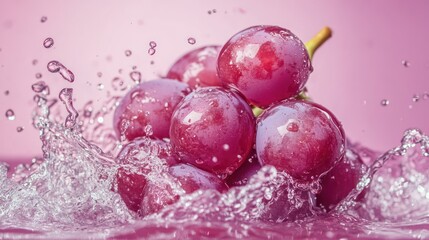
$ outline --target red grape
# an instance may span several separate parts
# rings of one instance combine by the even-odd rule
[[[167,79],[161,79],[144,82],[131,89],[124,97],[115,111],[114,118],[114,128],[118,137],[124,136],[127,140],[132,140],[138,137],[145,136],[162,139],[169,137],[169,129],[171,116],[175,107],[185,95],[189,94],[189,86],[185,83],[174,81]]]
[[[237,169],[243,162],[251,151],[255,135],[255,120],[250,107],[237,93],[218,87],[205,87],[196,90],[184,98],[174,111],[171,122],[170,133],[173,150],[177,155],[179,161],[191,164],[199,168],[216,174],[229,175]]]
[[[133,211],[139,211],[144,194],[144,190],[147,182],[146,175],[151,171],[154,166],[171,165],[177,163],[171,155],[168,143],[160,140],[156,140],[145,138],[138,138],[125,145],[119,153],[116,160],[122,167],[119,167],[116,175],[117,183],[117,191],[129,209]]]
[[[176,79],[183,82],[188,83],[190,87],[194,88],[198,87],[211,86],[221,86],[221,82],[217,75],[217,59],[221,46],[214,46],[207,46],[196,49],[186,54],[176,61],[170,69],[167,75],[167,78]]]
[[[327,174],[321,177],[321,185],[322,189],[316,196],[316,200],[317,204],[327,210],[331,210],[342,200],[356,187],[360,179],[365,172],[367,167],[363,162],[359,155],[352,151],[348,149],[345,155],[342,160],[335,165]],[[358,200],[363,198],[365,194],[365,190],[358,196]]]
[[[332,113],[328,110],[320,105],[311,102],[296,100],[285,100],[269,108],[262,114],[258,120],[256,140],[256,148],[259,159],[263,165],[269,164],[281,171],[285,171],[294,178],[302,182],[307,182],[315,180],[322,174],[330,169],[343,157],[345,150],[345,136],[341,125]]]
[[[226,179],[227,184],[231,187],[236,186],[242,186],[246,185],[250,178],[255,174],[261,169],[261,166],[257,158],[257,156],[255,152],[253,152],[247,160],[230,176]]]
[[[251,103],[259,107],[266,107],[275,102],[295,96],[302,90],[309,76],[313,69],[306,49],[301,40],[288,30],[277,26],[255,26],[246,29],[234,35],[224,46],[220,52],[218,60],[218,73],[219,77],[223,83],[239,90],[247,99]]]
[[[186,164],[178,164],[170,167],[168,172],[173,178],[173,179],[179,183],[179,189],[174,189],[174,186],[166,182],[157,183],[151,182],[146,186],[140,212],[143,216],[158,212],[160,210],[166,206],[175,203],[180,197],[179,191],[183,191],[186,195],[198,190],[206,190],[211,189],[223,192],[228,189],[227,185],[220,179],[216,176],[210,173]]]

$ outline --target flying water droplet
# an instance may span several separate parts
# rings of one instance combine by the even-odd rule
[[[74,82],[74,76],[73,72],[68,69],[62,64],[60,62],[53,60],[55,61],[50,61],[47,65],[47,69],[52,73],[54,73],[59,72],[62,77],[66,80],[70,82]]]
[[[43,43],[43,45],[45,48],[49,48],[53,46],[54,44],[54,40],[51,38],[49,37],[45,39]]]
[[[101,73],[103,72],[98,72],[97,75],[100,79],[101,78],[103,74]]]
[[[402,60],[402,65],[405,67],[409,67],[410,65],[409,61],[405,60]]]
[[[42,76],[42,74],[40,73],[36,73],[35,77],[38,79],[40,79]]]
[[[4,93],[4,95],[8,96],[10,93],[9,89],[8,91],[7,89]]]
[[[137,71],[134,71],[130,72],[130,78],[137,84],[139,84],[141,81],[141,72]]]
[[[289,132],[297,132],[299,129],[299,127],[297,123],[296,122],[292,122],[288,124],[287,127],[286,127]]]
[[[188,39],[188,43],[192,45],[196,43],[196,39],[192,37],[191,37],[189,38]]]
[[[49,87],[47,85],[44,81],[40,81],[35,83],[31,86],[33,91],[37,93],[41,93],[42,91],[45,95],[49,95],[50,91],[49,92]]]
[[[100,90],[100,91],[104,89],[104,84],[100,83],[97,85],[98,90]]]
[[[130,56],[132,55],[132,51],[130,50],[126,50],[125,52],[125,56],[129,57]]]
[[[11,121],[15,120],[15,114],[13,110],[12,109],[8,109],[5,114],[6,118]]]
[[[150,48],[155,48],[157,45],[158,44],[154,41],[150,41],[149,44]]]
[[[389,100],[385,99],[381,100],[381,105],[384,106],[388,106],[390,104]]]
[[[32,61],[32,65],[37,65],[38,61],[39,60],[35,59]]]
[[[156,52],[155,48],[149,48],[148,51],[149,56],[150,55],[154,55]]]
[[[115,77],[115,79],[114,77],[111,83],[112,84],[112,88],[116,91],[123,91],[127,89],[127,87],[124,82],[124,80],[119,77]]]
[[[71,88],[65,88],[61,90],[59,94],[59,98],[61,101],[65,106],[68,113],[68,115],[66,118],[64,126],[67,128],[71,128],[72,127],[76,124],[76,120],[79,115],[76,109],[74,108],[72,100],[73,89]]]
[[[413,103],[414,102],[418,102],[420,100],[420,96],[418,94],[414,94],[412,98]]]
[[[19,126],[19,127],[16,128],[16,129],[18,133],[23,131],[24,129],[24,128]]]
[[[83,117],[88,118],[90,118],[92,116],[93,108],[93,101],[90,101],[86,103],[83,108]]]
[[[46,16],[42,16],[40,21],[42,22],[40,23],[43,23],[47,21],[47,17]]]

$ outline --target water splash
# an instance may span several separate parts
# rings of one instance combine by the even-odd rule
[[[61,101],[65,106],[68,113],[68,115],[66,118],[64,125],[67,128],[71,128],[75,126],[77,117],[79,115],[76,109],[74,108],[73,103],[72,95],[73,93],[73,89],[71,88],[65,88],[61,90],[59,94],[59,98]]]
[[[47,68],[51,73],[55,73],[58,72],[63,78],[64,79],[70,82],[74,82],[75,77],[73,73],[73,72],[68,69],[62,64],[60,62],[53,60],[55,61],[51,61],[47,64]]]

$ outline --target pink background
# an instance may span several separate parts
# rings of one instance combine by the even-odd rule
[[[330,26],[334,32],[333,37],[317,53],[313,62],[314,70],[307,85],[314,100],[331,109],[344,126],[346,133],[351,139],[378,150],[384,150],[398,144],[404,130],[411,127],[417,127],[429,133],[429,99],[412,102],[413,95],[429,92],[429,14],[429,1],[279,1],[251,1],[247,0],[199,1],[43,1],[1,0],[0,8],[0,159],[9,160],[41,154],[37,131],[30,125],[33,93],[30,86],[37,81],[35,74],[39,72],[43,75],[42,79],[51,86],[51,93],[56,96],[62,87],[71,87],[75,89],[76,107],[80,109],[88,99],[103,100],[105,92],[97,90],[98,82],[110,86],[111,79],[121,75],[128,85],[132,83],[128,75],[135,64],[142,73],[145,80],[166,72],[171,64],[182,54],[197,47],[209,44],[224,44],[234,33],[252,25],[264,24],[279,25],[291,30],[305,42],[324,26]],[[74,83],[69,83],[56,74],[49,73],[45,65],[52,60],[58,60],[74,72],[76,79]],[[52,37],[56,43],[51,49],[45,49],[42,43],[46,37]],[[151,40],[158,42],[155,55],[150,56],[147,52]],[[4,114],[9,107],[15,111],[16,119],[10,122]],[[384,99],[389,99],[390,105],[382,107],[380,103]],[[196,38],[196,44],[191,45],[186,41],[190,37]],[[134,53],[129,58],[123,53],[128,48]],[[409,68],[402,65],[403,59],[410,62]],[[20,134],[15,130],[19,126],[26,128]],[[39,22],[43,15],[49,19],[44,23]],[[38,60],[38,65],[32,66],[33,58]],[[97,72],[102,72],[104,77],[97,77]],[[211,9],[216,9],[216,13],[208,14]],[[3,92],[7,90],[11,91],[7,97]],[[117,69],[124,69],[120,75]]]

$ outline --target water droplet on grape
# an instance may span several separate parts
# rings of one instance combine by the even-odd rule
[[[112,84],[112,88],[116,91],[123,91],[127,89],[127,87],[124,82],[120,77],[117,77],[113,78],[113,79],[111,83]]]
[[[126,50],[125,52],[125,56],[129,57],[130,56],[132,55],[132,51],[130,50]]]
[[[5,114],[6,118],[11,121],[14,120],[15,120],[15,114],[13,110],[12,109],[8,109]]]
[[[99,116],[97,119],[97,122],[101,124],[104,122],[104,117],[103,116]]]
[[[157,45],[158,44],[154,41],[150,41],[149,44],[150,48],[155,48]]]
[[[297,132],[299,129],[299,127],[297,123],[296,122],[292,122],[288,124],[287,127],[286,127],[289,132]]]
[[[402,65],[405,67],[409,67],[410,65],[410,63],[406,60],[402,60]]]
[[[25,129],[22,127],[17,127],[16,129],[18,133],[23,131]]]
[[[199,165],[200,165],[204,163],[205,162],[200,159],[198,159],[194,162]]]
[[[141,81],[141,73],[138,71],[134,71],[130,72],[130,78],[137,84],[139,84]]]
[[[40,73],[36,73],[35,77],[38,79],[40,79],[42,76],[42,74]]]
[[[189,38],[188,39],[188,43],[192,45],[196,43],[196,39],[192,37],[191,37]]]
[[[55,61],[50,61],[47,65],[47,69],[52,73],[54,73],[59,72],[62,77],[66,80],[70,82],[74,82],[74,76],[73,72],[68,69],[62,64],[60,62],[53,60]]]
[[[381,104],[382,106],[386,106],[390,104],[389,100],[385,99],[383,99],[382,101],[381,99]]]
[[[152,136],[153,134],[153,130],[151,125],[147,125],[144,127],[144,131],[146,135],[147,136]]]
[[[100,91],[104,89],[104,84],[100,83],[97,85],[98,90],[100,90]]]
[[[47,17],[46,16],[42,16],[40,21],[42,22],[40,23],[43,23],[47,21]]]
[[[64,126],[67,128],[71,128],[72,127],[76,124],[76,120],[79,114],[78,113],[74,107],[73,104],[72,99],[73,89],[71,88],[65,88],[61,90],[59,94],[59,98],[61,101],[65,106],[68,113],[68,115],[66,118]]]
[[[51,38],[49,37],[45,39],[43,43],[43,45],[45,48],[49,48],[53,46],[54,44],[54,40]]]
[[[228,144],[224,144],[223,147],[224,150],[227,151],[231,148],[230,147]]]
[[[155,48],[149,48],[148,51],[149,56],[150,55],[154,55],[156,51]]]

